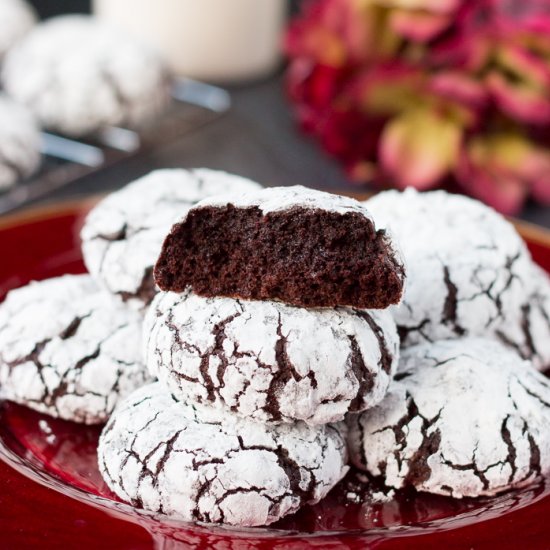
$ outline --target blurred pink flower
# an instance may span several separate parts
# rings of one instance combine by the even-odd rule
[[[543,202],[550,202],[549,134],[543,130],[550,128],[550,0],[319,0],[306,3],[302,14],[291,23],[286,38],[286,47],[290,59],[287,82],[288,90],[303,128],[315,136],[329,153],[339,158],[354,181],[372,181],[401,188],[408,186],[427,189],[453,178],[466,191],[506,212],[517,211],[529,195]]]
[[[462,152],[456,171],[457,178],[463,187],[473,195],[506,214],[516,214],[530,191],[541,202],[550,204],[550,153],[546,150],[534,146],[523,136],[514,132],[504,134],[496,134],[489,136],[478,136],[472,139]]]
[[[409,186],[422,190],[434,187],[454,166],[458,159],[462,132],[458,123],[431,110],[422,108],[414,110],[408,110],[388,122],[383,130],[380,141],[379,158],[383,172],[391,177],[397,187],[402,188]]]

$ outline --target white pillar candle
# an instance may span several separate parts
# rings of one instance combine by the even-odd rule
[[[286,0],[93,0],[94,11],[100,18],[130,31],[156,47],[163,54],[177,74],[203,80],[226,81],[241,81],[265,76],[275,68],[280,58],[281,34],[285,18],[287,5]]]

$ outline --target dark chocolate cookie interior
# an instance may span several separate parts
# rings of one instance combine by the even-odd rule
[[[275,299],[301,307],[323,307],[346,305],[362,308],[384,308],[399,301],[403,288],[404,272],[393,251],[383,230],[376,231],[371,221],[360,213],[351,212],[343,214],[317,209],[296,208],[264,215],[258,207],[236,208],[232,204],[222,207],[204,207],[191,210],[184,222],[175,225],[166,239],[155,269],[155,281],[162,290],[180,292],[189,286],[200,296],[226,296],[260,300]]]

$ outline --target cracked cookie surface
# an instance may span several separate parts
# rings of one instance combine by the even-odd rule
[[[87,424],[101,423],[106,420],[119,399],[151,380],[141,358],[141,316],[125,307],[97,287],[89,275],[67,275],[34,283],[10,292],[0,307],[0,396],[53,416]]]
[[[531,361],[538,370],[545,371],[550,370],[550,277],[543,269],[534,264],[532,275],[534,289],[522,305],[519,322],[513,323],[507,323],[496,329],[494,334],[498,340],[515,351],[523,358]]]
[[[442,191],[422,193],[410,189],[402,193],[395,191],[382,192],[364,203],[381,226],[387,226],[395,235],[401,247],[407,267],[407,277],[402,303],[392,309],[400,334],[402,346],[445,339],[473,336],[489,336],[504,323],[520,323],[522,305],[531,290],[532,261],[524,243],[511,224],[490,208],[474,200]]]
[[[243,526],[267,525],[299,509],[302,505],[319,501],[346,473],[347,453],[341,425],[328,425],[314,428],[300,422],[292,425],[266,426],[210,407],[193,406],[177,401],[161,383],[155,383],[137,390],[118,407],[104,429],[100,439],[98,451],[99,468],[107,484],[119,497],[135,506],[187,520]]]
[[[550,381],[514,353],[497,342],[483,339],[445,340],[432,344],[423,344],[403,350],[398,372],[388,394],[378,406],[359,415],[348,415],[350,458],[356,466],[383,480],[388,487],[414,486],[417,490],[456,497],[473,497],[496,494],[512,488],[526,485],[550,470]]]
[[[28,3],[24,0],[3,0],[0,3],[0,61],[7,51],[33,27],[36,22],[36,15]]]
[[[156,292],[153,276],[153,268],[161,249],[163,241],[174,222],[196,203],[206,197],[220,193],[239,192],[260,188],[259,184],[245,178],[219,171],[204,169],[187,170],[181,169],[165,169],[154,171],[106,197],[88,215],[81,232],[83,256],[89,272],[111,292],[118,295],[123,301],[139,308],[150,302]]]
[[[164,63],[154,50],[89,16],[81,15],[69,15],[52,18],[34,28],[6,54],[3,69],[3,85],[13,98],[30,108],[45,127],[71,136],[81,136],[111,125],[138,125],[162,112],[170,100],[170,79]]]
[[[230,196],[215,196],[202,201],[187,212],[183,219],[174,225],[165,240],[155,268],[155,281],[162,290],[180,292],[188,288],[203,296],[222,296],[255,300],[278,300],[293,305],[310,308],[315,307],[351,306],[367,309],[383,309],[401,300],[405,273],[401,258],[385,231],[377,230],[368,210],[356,200],[300,186],[267,188]]]
[[[394,322],[388,310],[355,310],[348,308],[330,308],[308,309],[292,307],[280,302],[238,300],[230,298],[203,298],[189,291],[182,295],[174,293],[159,293],[148,310],[144,324],[144,341],[146,361],[152,375],[163,381],[178,398],[186,402],[208,403],[262,422],[290,422],[301,420],[313,425],[341,420],[348,411],[361,411],[378,403],[386,392],[398,362],[399,342]]]
[[[41,140],[39,129],[30,112],[25,108],[4,95],[0,93],[0,119],[2,123],[0,127],[0,190],[7,189],[36,172],[40,164],[41,158],[40,148]]]

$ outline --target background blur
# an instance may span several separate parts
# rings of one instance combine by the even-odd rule
[[[284,90],[282,68],[273,76],[258,82],[229,88],[233,102],[231,111],[221,119],[145,157],[112,169],[101,179],[90,177],[54,193],[49,200],[105,191],[119,187],[156,168],[181,166],[188,167],[202,166],[234,172],[271,185],[286,185],[301,184],[324,189],[341,189],[358,190],[347,179],[341,168],[337,163],[320,152],[316,144],[297,130]],[[79,0],[33,0],[33,4],[42,16],[89,10],[90,2]]]
[[[30,2],[35,8],[41,17],[47,17],[60,14],[72,12],[79,12],[86,13],[90,11],[90,6],[91,4],[89,0],[31,0]]]
[[[288,94],[293,76],[284,75],[285,69],[282,63],[276,73],[260,80],[227,86],[232,98],[232,109],[218,120],[122,165],[111,167],[100,179],[90,176],[49,196],[49,200],[101,192],[119,187],[148,171],[160,167],[182,166],[186,167],[203,166],[235,172],[252,178],[269,185],[284,185],[301,184],[328,190],[355,191],[372,191],[378,187],[368,184],[371,180],[370,163],[360,163],[351,171],[342,158],[334,160],[334,147],[301,131],[296,119],[305,103],[301,99],[290,101]],[[90,12],[92,2],[81,0],[31,0],[41,17],[73,12]],[[511,204],[516,214],[533,222],[550,226],[549,208],[531,199],[522,207],[520,199]],[[301,44],[294,52],[290,48],[291,68],[310,53]],[[289,13],[295,17],[307,3],[296,0],[289,3]],[[356,140],[353,128],[344,127],[346,138]],[[338,31],[345,42],[345,32],[354,33],[354,28]],[[314,35],[324,29],[322,21],[313,31]],[[403,158],[403,149],[396,148],[398,161]],[[481,200],[491,203],[494,195],[490,194]],[[321,0],[317,3],[330,6],[331,2]],[[510,203],[501,202],[504,210]],[[395,133],[399,139],[399,127]],[[346,5],[345,1],[334,4]],[[433,156],[440,154],[435,150]],[[310,36],[305,32],[306,40]]]

